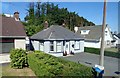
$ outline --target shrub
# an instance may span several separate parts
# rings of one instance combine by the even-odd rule
[[[42,52],[37,53],[39,52],[38,51],[33,53],[28,54],[28,62],[30,67],[38,77],[41,76],[39,77],[44,76],[53,76],[51,77],[60,76],[77,76],[75,77],[79,76],[79,78],[82,77],[80,78],[84,78],[84,76],[88,76],[92,78],[91,76],[92,76],[91,68],[80,64],[75,63],[70,61],[64,60],[60,58],[55,57],[51,55],[46,54]]]
[[[100,54],[100,49],[99,48],[95,48],[85,47],[85,52],[96,54]],[[118,58],[120,58],[119,56],[119,52],[115,53],[117,52],[105,51],[104,52],[105,56],[113,57]]]
[[[27,59],[28,61],[26,51],[22,49],[12,49],[10,52],[11,66],[13,68],[23,68],[24,66],[28,66]]]

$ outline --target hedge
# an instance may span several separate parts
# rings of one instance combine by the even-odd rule
[[[80,77],[83,78],[87,76],[90,76],[87,78],[92,78],[92,71],[91,73],[92,69],[91,68],[77,63],[61,59],[62,58],[58,58],[51,55],[46,54],[42,52],[36,52],[28,54],[28,62],[30,67],[38,77],[45,76],[53,77],[60,76],[77,76],[75,77],[80,76],[78,77],[80,78]]]
[[[19,68],[20,69],[24,67],[28,66],[27,57],[26,51],[22,49],[13,49],[10,51],[10,55],[11,63],[10,64],[12,68]]]
[[[100,55],[100,49],[96,48],[85,47],[85,50],[84,51],[88,53],[91,53]],[[108,51],[104,51],[105,56],[113,57],[118,58],[120,58],[119,54],[120,54],[119,52],[114,52]]]

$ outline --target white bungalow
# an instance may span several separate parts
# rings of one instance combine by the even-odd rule
[[[50,26],[50,27],[39,32],[31,37],[31,43],[33,47],[34,50],[39,50],[53,55],[58,56],[63,56],[63,53],[67,52],[65,53],[70,54],[72,52],[76,53],[83,52],[84,52],[84,39],[78,35],[71,31],[61,26],[55,25],[54,25]]]

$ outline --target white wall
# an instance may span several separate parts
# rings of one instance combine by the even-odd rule
[[[44,51],[44,43],[45,42],[41,41],[39,43],[39,49],[40,51]]]
[[[33,46],[34,50],[39,50],[39,41],[31,41]]]
[[[113,39],[111,33],[112,32],[110,32],[108,27],[106,27],[105,31],[108,31],[106,32],[105,33],[105,48],[112,47],[112,43],[111,42]],[[101,37],[99,41],[100,42],[91,41],[93,42],[87,41],[85,41],[84,46],[87,47],[100,48],[101,44]],[[107,45],[107,41],[110,41],[110,45]]]
[[[66,42],[65,40],[65,44],[63,47],[63,41],[59,41],[59,45],[60,45],[62,46],[57,46],[57,41],[52,42],[54,43],[54,51],[52,51],[52,53],[61,52],[65,51],[63,52],[65,52],[66,50],[68,55],[71,51],[75,53],[84,52],[84,40],[79,40],[79,45],[76,45],[80,47],[79,49],[75,49],[71,46],[74,45],[75,48],[75,41],[71,40],[73,41],[68,41]],[[50,41],[44,41],[44,43],[45,44],[41,45],[40,41],[31,41],[34,48],[34,50],[38,50],[43,51],[47,53],[51,52],[50,49]],[[67,45],[67,49],[66,47]],[[42,47],[42,48],[41,49],[41,47]]]
[[[100,48],[100,44],[102,43],[98,42],[93,42],[85,41],[84,46],[87,47]]]
[[[107,26],[105,30],[106,32],[107,30],[107,34],[105,31],[105,41],[109,40],[112,41],[113,39],[111,33],[108,28]]]
[[[113,38],[112,35],[108,27],[106,27],[105,31],[108,31],[106,32],[105,33],[105,48],[109,48],[113,46],[112,45],[111,40],[112,42]],[[107,41],[111,42],[110,43],[111,44],[107,45]]]
[[[15,39],[14,42],[15,49],[20,49],[20,48],[25,50],[26,48],[26,43],[25,39]]]
[[[45,41],[44,44],[44,52],[46,52],[46,53],[50,52],[50,41]]]
[[[70,51],[74,52],[75,53],[84,52],[84,40],[80,40],[76,42],[80,43],[76,45],[75,45],[75,41],[70,41]],[[79,49],[75,49],[75,46],[80,46],[79,47]],[[74,48],[71,46],[74,45]]]

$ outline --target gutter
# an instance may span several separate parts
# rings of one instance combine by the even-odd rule
[[[26,38],[28,36],[0,36],[0,38]]]

